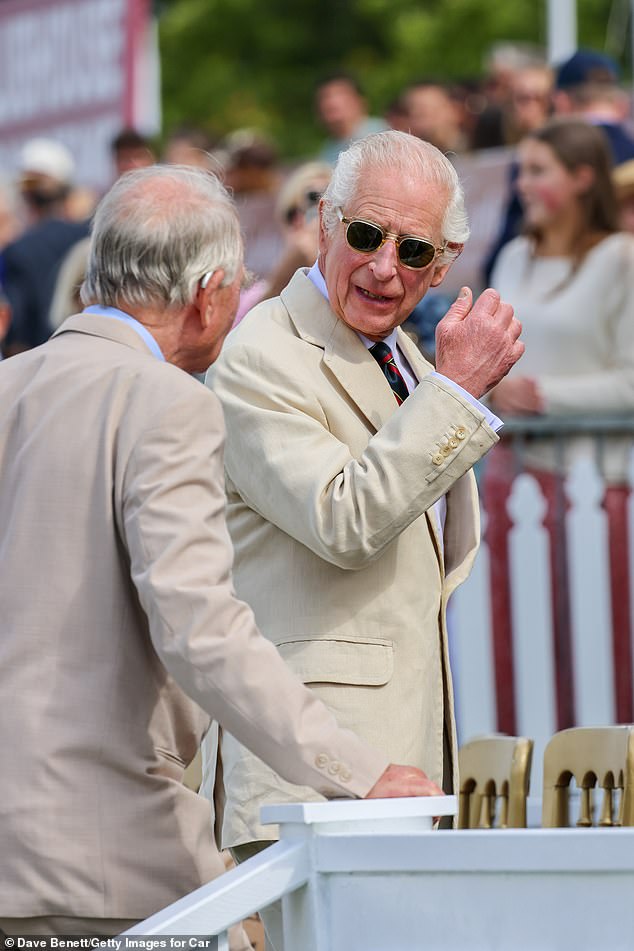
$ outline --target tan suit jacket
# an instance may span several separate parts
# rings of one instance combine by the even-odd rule
[[[473,464],[498,440],[479,410],[446,382],[428,376],[432,368],[403,332],[398,341],[420,383],[400,409],[377,363],[356,334],[338,319],[303,271],[297,272],[279,298],[261,304],[233,330],[208,380],[223,404],[227,426],[226,465],[229,527],[236,555],[234,578],[238,594],[252,605],[261,630],[276,646],[291,669],[323,699],[339,719],[385,753],[392,762],[412,764],[424,769],[438,784],[443,782],[443,738],[455,754],[455,732],[445,616],[448,596],[468,573],[479,542],[479,523]],[[261,803],[316,798],[314,791],[285,783],[225,732],[221,745],[227,798],[223,828],[225,846],[274,835],[275,830],[257,823]],[[432,506],[445,493],[447,506],[443,540]]]
[[[114,319],[85,313],[68,319],[48,344],[0,364],[0,745],[4,765],[0,812],[0,917],[55,915],[142,919],[213,877],[222,867],[212,845],[209,803],[182,785],[183,774],[213,716],[293,782],[313,784],[329,796],[363,795],[374,783],[388,762],[347,731],[339,730],[331,714],[291,675],[273,647],[257,634],[250,609],[234,597],[230,573],[232,553],[224,521],[223,422],[218,400],[194,378],[152,356],[134,329]],[[332,760],[345,764],[348,780],[327,770]]]

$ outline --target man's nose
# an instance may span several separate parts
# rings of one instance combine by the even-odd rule
[[[392,238],[387,238],[383,245],[373,255],[369,267],[375,277],[379,280],[385,281],[392,277],[396,272],[398,263],[398,250],[395,242]]]

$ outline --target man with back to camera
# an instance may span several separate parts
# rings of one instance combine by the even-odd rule
[[[234,331],[207,381],[221,399],[227,420],[226,465],[229,527],[235,547],[235,587],[254,609],[261,630],[274,643],[290,667],[350,727],[393,758],[412,761],[448,792],[455,788],[456,745],[445,614],[449,593],[466,577],[478,546],[479,524],[473,465],[498,440],[493,427],[501,425],[477,400],[507,372],[523,352],[519,323],[494,290],[486,290],[474,305],[467,287],[437,328],[437,373],[399,327],[429,288],[440,284],[468,235],[462,190],[452,165],[435,147],[406,133],[390,131],[369,136],[342,153],[320,204],[320,251],[315,266],[297,271],[279,298],[259,304]],[[271,842],[271,828],[258,825],[258,810],[261,803],[315,799],[312,789],[289,785],[226,733],[221,740],[226,799],[222,840],[240,861]],[[281,946],[280,918],[275,909],[262,913],[272,945]]]
[[[231,578],[232,552],[224,522],[223,425],[218,399],[188,374],[203,371],[216,357],[233,320],[243,273],[241,237],[234,207],[217,178],[200,170],[159,166],[128,173],[115,184],[96,211],[88,270],[82,293],[87,310],[66,320],[48,342],[0,364],[0,745],[12,772],[0,802],[0,929],[11,935],[114,935],[220,874],[224,868],[212,843],[209,803],[182,785],[183,770],[193,758],[212,717],[290,781],[311,785],[329,797],[435,794],[439,789],[416,767],[396,767],[347,730],[339,729],[332,714],[292,675],[272,645],[259,635],[249,608],[234,596]],[[339,775],[328,768],[335,761],[342,765]]]

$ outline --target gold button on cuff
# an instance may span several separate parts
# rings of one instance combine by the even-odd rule
[[[459,440],[463,440],[465,439],[467,435],[466,431],[463,426],[455,430],[455,435]]]
[[[451,437],[449,440],[449,446],[451,449],[455,449],[458,447],[459,443],[458,439],[455,437]]]
[[[329,759],[326,754],[322,753],[316,756],[315,762],[318,768],[323,768],[327,766]]]
[[[446,457],[451,453],[452,449],[450,445],[443,445],[440,451],[441,451],[443,457]]]
[[[441,452],[439,452],[432,456],[432,463],[437,466],[441,465],[444,460],[444,457]]]

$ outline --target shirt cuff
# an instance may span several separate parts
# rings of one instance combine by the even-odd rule
[[[459,393],[469,402],[482,413],[487,423],[496,434],[504,425],[502,420],[494,414],[482,403],[452,380],[434,370],[429,376],[439,378]]]

